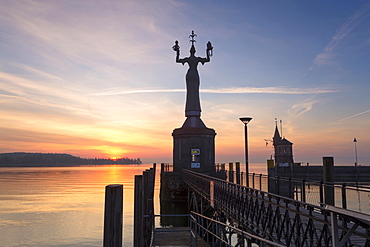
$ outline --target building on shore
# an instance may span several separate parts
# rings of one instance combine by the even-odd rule
[[[275,132],[274,133],[273,140],[274,152],[275,166],[290,166],[294,164],[293,155],[293,143],[289,141],[280,135],[277,124],[276,122]]]

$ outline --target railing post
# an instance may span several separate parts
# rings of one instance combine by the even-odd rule
[[[288,182],[288,191],[289,197],[294,198],[292,199],[296,199],[294,197],[294,192],[292,188],[292,179],[293,178],[289,177]]]
[[[259,189],[262,190],[262,173],[259,174],[260,180],[259,184],[260,182],[259,186]]]
[[[234,174],[233,167],[233,163],[230,162],[229,165],[229,182],[234,182]]]
[[[334,188],[332,185],[332,184],[334,181],[334,161],[333,157],[323,157],[323,177],[325,184],[324,192],[325,204],[332,205],[334,206]]]
[[[227,178],[226,168],[225,163],[221,163],[222,177],[222,179],[226,180]]]
[[[252,173],[252,188],[255,189],[255,173]]]
[[[344,182],[342,185],[341,191],[342,189],[342,208],[347,209],[346,194],[346,185]]]
[[[302,183],[301,194],[301,200],[304,202],[306,202],[306,192],[305,183],[305,179],[302,179]]]
[[[324,202],[324,191],[323,186],[324,188],[324,182],[322,181],[320,181],[319,189],[320,199],[320,204],[321,206]]]
[[[123,185],[116,184],[114,185],[110,185],[106,186],[105,195],[105,201],[104,224],[104,232],[103,247],[122,247],[122,233],[123,211]]]
[[[276,178],[276,190],[277,190],[276,194],[280,195],[280,178],[278,175]]]
[[[143,181],[143,176],[141,175],[135,175],[134,199],[134,245],[135,247],[139,247],[143,246],[143,229],[144,231],[143,224]]]
[[[235,163],[236,167],[236,183],[240,185],[240,162],[237,162]]]

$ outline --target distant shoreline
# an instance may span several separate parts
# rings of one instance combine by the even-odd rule
[[[100,165],[94,164],[85,164],[67,165],[49,165],[45,164],[41,165],[32,165],[16,164],[6,165],[0,164],[0,168],[13,168],[11,167],[25,168],[29,167],[30,168],[34,168],[41,167],[39,168],[46,167],[94,167],[113,166],[128,166],[143,165],[141,164],[98,164]]]
[[[134,165],[142,164],[140,158],[133,159],[129,158],[110,159],[90,158],[82,158],[74,156],[69,154],[51,153],[35,153],[18,152],[14,153],[0,153],[0,167],[67,167],[89,165],[89,166],[102,165]]]

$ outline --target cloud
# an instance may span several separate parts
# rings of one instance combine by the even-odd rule
[[[163,23],[169,23],[172,16],[173,10],[177,8],[176,2],[172,1],[164,5],[149,1],[142,2],[128,1],[111,1],[105,2],[82,0],[80,1],[52,1],[48,2],[30,1],[15,2],[11,1],[3,5],[0,9],[0,21],[7,32],[11,33],[12,39],[18,42],[19,50],[24,49],[28,52],[33,52],[54,66],[63,66],[62,62],[66,60],[71,63],[80,64],[91,67],[100,68],[100,60],[104,63],[136,64],[161,63],[159,59],[147,59],[155,56],[153,47],[163,47],[163,39],[170,39],[170,34],[163,29]],[[17,30],[13,34],[10,30]],[[151,46],[147,45],[149,39]]]
[[[50,74],[31,67],[26,65],[23,65],[24,69],[29,71],[42,77],[46,78],[59,80],[64,81],[64,80],[60,78]]]
[[[261,88],[255,87],[228,87],[230,88],[206,89],[200,89],[200,92],[204,93],[225,94],[286,94],[314,94],[335,93],[340,91],[335,90],[320,88],[310,88],[306,89],[296,88],[262,87]],[[103,92],[96,93],[92,95],[99,96],[115,95],[126,94],[130,94],[151,93],[176,93],[180,92],[182,93],[187,91],[184,89],[146,89],[124,90],[117,89]]]
[[[354,28],[355,29],[365,18],[369,17],[370,3],[364,5],[344,22],[343,25],[338,28],[333,36],[332,36],[331,40],[321,53],[317,54],[314,60],[312,65],[309,70],[312,70],[314,65],[320,66],[333,64],[334,53],[333,52],[336,47],[340,44],[342,40],[348,37]]]
[[[369,110],[362,112],[348,117],[340,120],[338,121],[343,121],[356,117],[367,113],[370,112],[370,110]]]
[[[295,116],[299,116],[313,109],[313,105],[319,102],[320,101],[315,100],[312,100],[308,101],[304,101],[294,105],[288,110],[289,113]]]

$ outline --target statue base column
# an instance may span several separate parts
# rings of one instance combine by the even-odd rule
[[[215,173],[215,137],[216,133],[214,129],[207,128],[199,117],[194,116],[192,117],[188,117],[181,128],[174,129],[172,134],[174,142],[173,147],[173,166],[174,172],[181,172],[181,169],[189,169],[200,173],[212,175]]]

